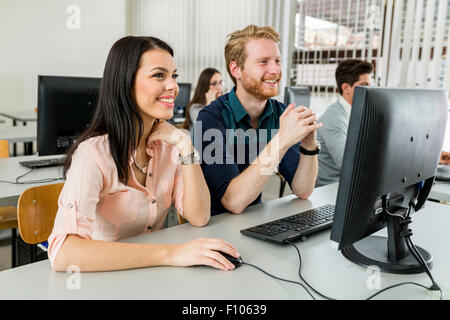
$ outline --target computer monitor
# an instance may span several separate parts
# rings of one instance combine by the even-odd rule
[[[285,87],[284,100],[284,104],[288,105],[294,101],[296,106],[300,106],[302,105],[309,108],[310,106],[310,92],[309,87],[304,87],[300,86],[294,87],[287,87],[289,86]]]
[[[383,272],[407,274],[425,272],[423,268],[410,253],[404,236],[408,230],[409,214],[422,208],[432,186],[443,142],[448,110],[447,92],[443,90],[374,88],[358,86],[355,90],[348,130],[331,234],[332,245],[341,251],[346,258],[365,267],[376,266]],[[418,248],[428,266],[432,267],[432,256],[424,249]],[[371,235],[387,226],[387,238]]]
[[[92,119],[96,107],[101,78],[74,77],[56,76],[48,76],[38,75],[38,103],[37,126],[37,148],[39,156],[61,154],[65,153],[75,140],[89,125]]]
[[[173,120],[183,118],[186,116],[186,110],[188,105],[190,101],[191,85],[190,83],[178,83],[179,88],[179,92],[177,96],[175,101],[174,112]]]

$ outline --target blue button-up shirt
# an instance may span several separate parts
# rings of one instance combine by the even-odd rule
[[[279,118],[285,109],[285,105],[273,99],[268,99],[258,124],[256,130],[250,125],[250,116],[239,101],[234,90],[218,98],[200,112],[194,126],[194,144],[196,149],[200,151],[202,159],[201,165],[211,196],[211,215],[229,211],[222,205],[221,200],[230,182],[248,167],[276,133],[279,128]],[[279,165],[279,171],[290,185],[294,176],[299,163],[300,157],[298,144],[290,148],[283,157]],[[253,205],[261,202],[261,195],[249,205]],[[243,192],[251,186],[242,186]]]

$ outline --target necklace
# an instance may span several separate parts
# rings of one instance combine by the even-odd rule
[[[136,161],[133,160],[133,163],[138,170],[143,174],[145,175],[146,174],[147,168],[149,166],[143,166],[143,167],[139,165]]]

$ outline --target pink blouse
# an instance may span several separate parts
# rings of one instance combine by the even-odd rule
[[[115,164],[109,148],[108,136],[104,135],[91,138],[81,143],[73,155],[71,166],[67,173],[67,179],[58,200],[58,210],[52,232],[48,240],[48,256],[53,269],[55,258],[67,235],[75,234],[83,238],[97,240],[112,241],[158,230],[162,227],[170,207],[173,203],[179,214],[183,214],[182,200],[184,187],[182,174],[178,159],[178,151],[175,147],[160,141],[148,143],[146,150],[150,158],[148,165],[145,187],[138,183],[131,167],[133,159],[130,159],[130,177],[127,185],[120,182]]]

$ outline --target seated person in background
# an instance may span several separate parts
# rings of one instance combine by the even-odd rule
[[[187,108],[185,121],[182,125],[182,128],[188,130],[192,134],[192,130],[193,124],[197,118],[198,114],[203,107],[209,105],[213,101],[223,94],[223,82],[222,77],[220,73],[217,69],[211,68],[205,68],[200,74],[194,94]]]
[[[294,104],[287,106],[271,98],[278,95],[278,88],[281,77],[281,62],[278,44],[280,40],[279,34],[271,27],[260,27],[250,25],[229,35],[225,48],[225,57],[228,72],[235,85],[231,91],[212,102],[210,106],[201,110],[194,126],[194,141],[196,148],[199,140],[202,144],[202,169],[211,194],[211,215],[228,211],[237,214],[241,213],[248,206],[261,202],[261,192],[272,175],[276,173],[279,164],[279,171],[289,183],[294,194],[306,200],[313,191],[318,170],[317,159],[318,146],[316,142],[315,132],[320,125],[315,123],[316,118],[311,110],[301,106],[294,108]],[[248,136],[239,142],[238,132]],[[234,135],[231,139],[227,135]]]
[[[340,95],[338,99],[335,103],[328,107],[319,120],[324,126],[317,131],[317,139],[321,147],[321,151],[318,157],[319,165],[319,170],[316,187],[318,187],[339,181],[347,133],[355,86],[369,86],[371,73],[373,70],[371,63],[355,59],[351,59],[340,62],[335,73],[336,80]]]
[[[75,143],[68,153],[65,167],[66,181],[58,201],[58,209],[52,233],[48,239],[50,263],[56,271],[66,271],[68,266],[75,265],[83,271],[106,271],[163,265],[178,266],[207,265],[228,271],[234,267],[219,251],[238,257],[237,250],[230,244],[222,240],[201,238],[180,244],[139,244],[119,242],[117,240],[160,229],[172,204],[193,226],[205,226],[210,219],[210,201],[209,192],[189,136],[164,121],[172,118],[175,99],[178,93],[177,74],[171,47],[157,38],[129,36],[118,40],[111,49],[106,62],[96,113],[90,126]]]
[[[442,151],[440,159],[439,164],[448,165],[450,165],[450,152]]]

